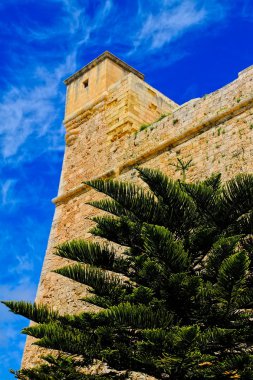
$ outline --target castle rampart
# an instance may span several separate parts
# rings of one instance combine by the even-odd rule
[[[64,122],[66,129],[66,148],[58,196],[53,201],[56,206],[54,218],[36,300],[51,305],[56,309],[66,313],[77,312],[82,309],[93,310],[95,307],[80,300],[88,291],[82,286],[51,271],[65,265],[67,261],[53,255],[54,247],[61,242],[80,237],[90,238],[89,229],[91,225],[90,217],[97,215],[98,211],[86,203],[97,198],[101,196],[81,182],[85,180],[97,178],[118,178],[124,180],[138,180],[134,167],[140,165],[159,169],[176,179],[182,174],[176,169],[177,158],[187,161],[192,160],[192,164],[187,173],[187,180],[203,179],[215,172],[221,172],[225,181],[240,172],[253,172],[253,65],[239,74],[238,78],[226,86],[199,99],[194,99],[180,106],[175,103],[144,82],[143,75],[107,52],[102,55],[65,81],[67,88],[66,110]],[[31,346],[32,339],[28,338],[23,361],[25,367],[36,361],[39,350]]]

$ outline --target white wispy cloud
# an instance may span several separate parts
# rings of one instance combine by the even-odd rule
[[[253,5],[251,0],[245,0],[243,1],[242,2],[241,13],[242,17],[243,17],[248,20],[253,20]]]
[[[15,284],[8,284],[0,285],[0,288],[1,300],[22,300],[33,301],[35,297],[37,285],[33,282],[30,276],[26,276],[24,275],[18,277],[18,282]]]
[[[0,285],[0,289],[1,301],[16,300],[16,301],[23,300],[29,302],[33,302],[35,298],[36,291],[37,285],[33,282],[29,276],[19,276],[17,284],[8,284]],[[7,327],[11,329],[11,323],[18,321],[17,316],[10,312],[6,306],[0,304],[0,325],[5,327],[1,333],[1,340],[8,340],[11,338],[16,340],[18,335],[14,334],[10,337],[6,329]]]
[[[203,26],[207,24],[214,23],[220,20],[224,17],[227,6],[214,0],[206,1],[191,0],[175,1],[162,0],[158,2],[156,0],[152,2],[152,6],[145,6],[146,3],[139,1],[138,18],[139,16],[140,27],[135,34],[133,47],[131,54],[135,53],[140,47],[144,50],[150,51],[160,49],[174,41],[191,29]]]
[[[14,187],[16,183],[16,180],[14,179],[6,179],[8,180],[3,180],[1,184],[0,185],[0,205],[3,207],[7,206],[9,207],[15,204],[16,202],[13,196]]]
[[[61,4],[62,5],[65,12],[65,14],[63,18],[63,20],[68,26],[68,32],[71,34],[75,34],[82,24],[83,20],[84,20],[86,11],[85,6],[80,7],[80,6],[77,1],[73,0],[52,0]]]
[[[61,7],[61,11],[55,19],[55,23],[53,25],[41,28],[41,25],[37,22],[30,20],[29,24],[25,25],[14,25],[15,30],[21,37],[25,34],[25,38],[29,41],[33,40],[42,41],[48,41],[53,38],[64,36],[66,38],[71,39],[72,36],[76,34],[78,30],[82,29],[85,18],[86,8],[84,4],[81,8],[77,1],[59,0],[45,0],[43,4],[50,6],[53,2]]]
[[[12,273],[19,274],[23,274],[23,273],[28,271],[29,272],[33,270],[34,266],[34,260],[31,259],[28,254],[23,254],[25,255],[16,255],[15,260],[16,258],[16,262],[12,267],[10,271]]]
[[[41,64],[40,60],[33,59],[32,66],[27,67],[27,72],[19,73],[17,65],[13,71],[8,73],[15,78],[20,73],[24,78],[18,86],[10,82],[0,104],[0,116],[3,121],[0,130],[0,153],[4,159],[9,159],[19,154],[18,160],[22,161],[31,158],[28,152],[19,152],[20,147],[24,146],[30,137],[33,142],[38,141],[38,149],[48,150],[64,150],[63,129],[55,108],[63,110],[65,94],[60,86],[65,77],[76,70],[76,58],[81,45],[85,44],[89,38],[91,32],[102,26],[104,21],[108,16],[112,7],[112,0],[106,0],[98,9],[92,18],[86,13],[86,7],[73,0],[46,0],[61,5],[62,9],[61,15],[51,29],[44,29],[32,22],[26,27],[16,26],[15,29],[17,33],[28,41],[48,41],[48,45],[56,36],[68,41],[63,62],[59,64]],[[26,77],[30,78],[26,84]],[[42,153],[38,150],[37,155]]]
[[[137,43],[137,45],[148,40],[151,41],[150,48],[161,48],[164,44],[169,42],[177,37],[191,27],[197,25],[205,20],[206,14],[206,10],[202,8],[198,10],[193,2],[188,1],[184,1],[178,5],[173,8],[167,8],[155,15],[149,15],[145,21],[140,33]]]
[[[54,126],[54,123],[58,116],[55,111],[56,103],[56,99],[59,103],[59,96],[64,96],[59,91],[59,86],[63,78],[66,73],[72,71],[75,66],[75,52],[68,55],[64,63],[57,67],[53,72],[49,72],[46,68],[39,67],[35,69],[34,78],[34,84],[27,87],[24,85],[20,88],[16,86],[10,86],[9,90],[4,96],[0,105],[0,118],[4,121],[1,126],[1,141],[0,145],[3,158],[8,158],[15,155],[20,147],[26,142],[29,136],[34,136],[35,139],[39,137],[46,136],[46,141],[43,141],[45,148],[53,148],[54,144],[62,146],[62,139],[63,131],[60,127],[60,125]],[[59,138],[55,139],[56,135]],[[42,153],[38,151],[38,154]]]

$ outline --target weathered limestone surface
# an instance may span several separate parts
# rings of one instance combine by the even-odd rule
[[[138,180],[134,167],[140,165],[159,169],[174,178],[180,178],[180,173],[175,167],[177,157],[186,160],[192,159],[192,164],[187,173],[187,180],[203,179],[215,172],[221,172],[225,181],[240,172],[253,172],[252,154],[253,148],[253,66],[241,72],[236,80],[224,87],[200,99],[194,99],[180,106],[163,95],[143,81],[143,75],[107,52],[65,81],[67,85],[66,113],[64,122],[66,129],[66,148],[58,196],[53,200],[56,208],[36,300],[50,305],[63,313],[73,313],[82,310],[95,310],[94,306],[87,304],[79,300],[88,292],[85,287],[51,272],[56,268],[64,266],[67,261],[53,255],[55,244],[78,237],[90,238],[91,222],[87,218],[97,215],[99,211],[86,204],[91,200],[99,199],[100,195],[84,185],[82,181],[95,178],[117,177],[123,180]],[[32,339],[28,338],[23,359],[24,368],[37,362],[39,349],[31,345]],[[140,132],[140,126],[147,123],[153,123]],[[164,117],[156,121],[162,114]]]

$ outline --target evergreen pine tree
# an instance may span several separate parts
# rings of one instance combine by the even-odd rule
[[[96,313],[84,312],[77,315],[61,315],[42,305],[10,301],[4,302],[13,312],[24,316],[37,323],[24,329],[23,333],[37,338],[36,344],[43,347],[60,350],[66,354],[57,358],[46,356],[47,363],[33,369],[14,372],[18,379],[103,379],[128,378],[130,371],[136,371],[161,379],[181,380],[188,379],[253,379],[253,320],[252,316],[253,296],[253,175],[239,175],[222,186],[220,175],[215,175],[204,181],[193,184],[172,180],[156,170],[142,168],[137,171],[149,189],[129,183],[119,182],[115,180],[96,180],[85,183],[109,197],[91,203],[94,207],[106,211],[106,215],[93,218],[97,225],[91,230],[94,235],[107,239],[104,243],[76,240],[58,246],[55,253],[59,256],[73,260],[74,264],[58,269],[56,273],[89,286],[91,291],[85,300],[104,309]],[[79,367],[91,366],[98,360],[108,368],[107,374],[84,375]],[[119,255],[114,243],[123,247]]]

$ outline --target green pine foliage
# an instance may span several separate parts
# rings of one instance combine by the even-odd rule
[[[85,183],[108,196],[104,200],[90,203],[95,207],[106,211],[105,216],[93,218],[96,224],[92,229],[93,235],[107,239],[107,243],[99,243],[76,240],[65,243],[56,248],[56,255],[75,261],[72,265],[56,270],[58,274],[87,285],[91,294],[85,300],[103,308],[96,313],[84,312],[77,315],[60,315],[44,306],[22,302],[4,302],[13,312],[24,316],[38,324],[23,329],[23,333],[37,338],[36,344],[43,347],[60,350],[65,354],[58,357],[48,356],[44,358],[45,363],[35,368],[13,372],[18,379],[127,379],[130,371],[136,371],[162,379],[180,380],[189,379],[235,379],[248,380],[253,379],[253,194],[253,176],[243,174],[222,185],[220,175],[214,175],[206,180],[194,184],[171,180],[159,171],[141,168],[138,172],[146,187],[110,180],[89,181]],[[108,372],[91,375],[84,374],[79,368],[91,366],[99,361]],[[114,243],[122,246],[119,254]]]
[[[66,380],[94,380],[98,379],[103,380],[108,380],[108,376],[98,375],[92,375],[84,374],[80,366],[81,362],[75,357],[64,355],[52,356],[54,355],[48,355],[42,356],[44,364],[31,368],[27,369],[23,369],[19,371],[15,371],[11,370],[10,372],[15,375],[15,379],[25,380],[29,379],[36,380],[53,380],[57,379]],[[114,373],[109,373],[109,378],[113,379]]]

